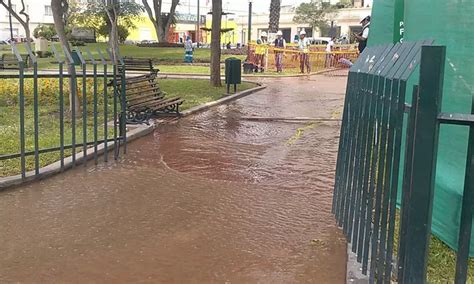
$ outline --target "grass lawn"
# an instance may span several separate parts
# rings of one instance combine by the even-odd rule
[[[160,85],[162,90],[172,96],[178,96],[186,100],[181,107],[182,110],[190,109],[189,108],[219,99],[226,95],[226,87],[211,87],[208,80],[192,80],[170,79],[161,80]],[[255,87],[255,84],[251,83],[245,83],[238,86],[238,91],[246,90]]]
[[[210,74],[210,67],[208,66],[188,65],[158,65],[158,67],[157,67],[160,71],[160,73],[169,73],[188,74]],[[223,73],[223,68],[222,71]]]
[[[225,87],[215,88],[210,86],[208,80],[168,79],[160,80],[161,89],[170,96],[178,96],[186,100],[181,109],[183,110],[224,97],[226,91]],[[1,96],[5,94],[0,94],[0,154],[11,154],[19,152],[19,117],[18,104],[9,105],[1,100]],[[39,142],[40,148],[59,147],[60,135],[59,128],[60,126],[58,108],[55,104],[45,104],[40,104],[39,113]],[[33,107],[30,105],[26,105],[25,115],[26,143],[26,147],[27,151],[34,151],[34,136]],[[10,176],[20,173],[20,163],[19,159],[8,160],[0,161],[0,177]],[[60,156],[59,152],[40,154],[40,166],[44,166],[59,160]],[[104,139],[104,130],[103,125],[105,120],[102,111],[104,106],[99,106],[98,129],[98,140]],[[71,131],[72,124],[70,118],[65,118],[65,144],[71,144],[72,130]],[[93,141],[93,134],[94,124],[92,115],[89,111],[87,122],[87,141]],[[82,117],[76,118],[76,144],[82,143]],[[27,169],[30,170],[34,169],[34,161],[33,156],[27,158]],[[245,83],[238,87],[239,91],[255,87],[255,84]],[[108,135],[108,139],[113,138],[113,127],[109,126]],[[112,113],[106,120],[109,121],[112,119]],[[92,110],[92,105],[88,105],[88,110]],[[72,151],[66,151],[66,155],[70,155]],[[109,104],[109,111],[112,111],[112,106]],[[76,150],[81,152],[82,148]],[[109,102],[113,101],[109,98]]]
[[[193,74],[210,74],[209,66],[191,65],[184,63],[184,50],[181,48],[160,48],[140,47],[133,45],[120,45],[120,52],[122,56],[140,58],[152,58],[156,61],[155,67],[164,73]],[[104,43],[87,44],[85,47],[77,47],[82,51],[87,60],[88,56],[87,50],[91,51],[92,56],[96,59],[100,58],[98,51],[99,49],[105,56],[108,45]],[[269,69],[264,73],[256,73],[247,75],[256,77],[264,75],[294,75],[299,74],[299,68],[286,68],[283,73],[279,74],[274,69]],[[210,63],[210,49],[196,49],[194,53],[194,58],[196,63]],[[49,58],[38,58],[38,63],[39,69],[58,69],[57,63],[53,63],[55,60],[54,56]],[[0,46],[0,54],[7,53],[11,53],[11,48],[8,46]],[[235,56],[233,55],[222,55],[222,63],[226,58],[233,57],[237,57],[243,61],[246,57],[242,55]],[[22,44],[17,46],[21,54],[26,53],[26,48]],[[63,55],[62,49],[58,43],[54,43],[56,48],[61,55]],[[92,64],[87,64],[88,69],[92,70]],[[77,70],[81,69],[78,66]],[[99,71],[102,69],[99,66]]]
[[[429,250],[427,274],[428,283],[454,283],[456,260],[456,252],[449,247],[437,237],[433,235],[431,235]],[[395,251],[394,254],[397,255],[399,236],[399,230],[400,220],[399,211],[397,210],[395,229],[394,246]],[[474,259],[470,258],[469,262],[468,277],[467,283],[474,283]]]
[[[160,73],[166,73],[187,74],[204,74],[208,75],[210,72],[209,66],[190,65],[186,65],[159,65],[157,67],[160,71]],[[269,76],[267,75],[276,76],[286,76],[299,75],[300,73],[299,69],[286,69],[281,73],[277,73],[276,70],[270,70],[265,71],[264,73],[260,73],[242,74],[244,76],[252,77]],[[223,76],[226,73],[223,67],[221,70]]]
[[[121,56],[141,58],[151,58],[155,60],[158,65],[183,63],[184,59],[184,48],[164,48],[140,47],[133,45],[120,45],[120,52]],[[107,55],[106,50],[109,46],[105,43],[92,43],[82,47],[78,47],[83,53],[84,57],[88,58],[86,50],[89,49],[94,58],[96,59],[100,58],[97,50],[101,49],[102,54]],[[210,49],[195,49],[194,56],[195,62],[210,63]],[[38,61],[40,69],[53,68],[57,68],[57,64],[50,63],[55,60],[53,56],[49,58],[39,58]],[[8,46],[0,46],[0,54],[7,53],[11,53],[11,48]],[[23,44],[17,46],[21,54],[26,54],[27,52]],[[222,55],[222,61],[229,57],[237,57],[243,60],[245,56]],[[54,43],[58,51],[63,55],[62,50],[59,43]]]

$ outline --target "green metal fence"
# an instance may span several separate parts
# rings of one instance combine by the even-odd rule
[[[54,57],[49,59],[55,62],[53,67],[49,66],[47,70],[40,71],[38,67],[38,59],[26,43],[24,47],[12,45],[12,52],[16,56],[18,69],[0,72],[0,84],[6,80],[12,80],[18,84],[17,95],[17,102],[5,107],[17,109],[16,115],[19,124],[17,137],[11,137],[12,141],[18,141],[18,151],[10,153],[0,153],[0,163],[7,163],[14,166],[18,163],[18,175],[23,179],[40,176],[42,167],[46,165],[40,161],[44,155],[56,154],[62,171],[69,166],[74,167],[81,161],[85,166],[88,159],[92,158],[96,164],[99,159],[99,152],[103,151],[105,162],[109,160],[109,149],[114,148],[113,158],[118,160],[121,150],[126,153],[126,121],[125,86],[118,92],[117,82],[125,82],[125,66],[121,59],[116,63],[111,60],[111,51],[107,49],[108,59],[101,50],[92,51],[86,48],[75,50],[75,59],[64,47],[62,55],[52,43],[51,48]],[[56,145],[41,142],[46,127],[45,123],[59,123],[53,135],[57,135]],[[41,89],[51,82],[54,86],[48,86],[54,93],[47,104],[42,102],[47,99],[42,96]],[[58,115],[53,120],[50,114],[46,122],[41,115],[46,109]],[[29,111],[33,109],[33,132],[26,126],[31,124]],[[75,73],[69,74],[67,68],[75,68]],[[29,58],[32,66],[28,66],[25,58]],[[20,53],[20,49],[25,50],[28,56]],[[29,147],[26,142],[34,140]],[[81,104],[78,109],[77,103]],[[65,162],[68,158],[70,163]]]
[[[370,276],[371,282],[388,283],[395,277],[401,283],[421,283],[426,281],[427,255],[430,235],[438,134],[439,125],[443,123],[463,125],[471,129],[465,187],[459,243],[458,262],[456,276],[459,283],[465,282],[472,221],[472,207],[474,196],[474,116],[470,114],[441,114],[441,103],[444,72],[445,47],[431,46],[431,40],[373,47],[366,49],[349,73],[337,163],[333,205],[333,212],[347,239],[362,266],[363,273]],[[413,89],[413,105],[406,104],[406,92],[409,78],[419,66],[420,71],[419,82]],[[400,210],[397,211],[399,188],[402,196]],[[399,237],[399,246],[395,247],[396,231]],[[400,214],[400,227],[396,226],[397,214]]]

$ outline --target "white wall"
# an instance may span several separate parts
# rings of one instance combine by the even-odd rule
[[[50,6],[50,0],[25,0],[26,11],[30,17],[30,27],[31,33],[40,23],[50,24],[54,23],[52,15],[46,15],[45,13],[46,11],[45,6]],[[10,33],[9,18],[7,10],[2,6],[0,8],[0,39],[6,39],[10,37]],[[14,36],[24,36],[25,34],[23,27],[18,23],[14,17],[12,17],[12,23],[14,34]],[[21,0],[11,0],[12,4],[16,5],[16,11],[18,12],[22,9]]]

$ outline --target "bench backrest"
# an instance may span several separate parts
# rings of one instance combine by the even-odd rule
[[[125,82],[126,86],[126,101],[128,107],[132,107],[138,103],[142,102],[144,98],[148,98],[152,97],[157,98],[163,98],[164,94],[161,90],[159,86],[156,74],[150,74],[132,78],[127,78]],[[121,83],[119,80],[118,85],[118,90],[119,92],[121,87]]]
[[[148,70],[154,73],[157,71],[154,68],[154,64],[152,59],[140,58],[135,58],[125,57],[123,60],[126,69],[129,70]]]
[[[18,69],[19,67],[18,60],[16,56],[16,55],[8,53],[2,55],[0,64],[0,68],[7,69]],[[30,65],[30,58],[28,54],[22,54],[20,55],[25,63],[25,67],[29,67]]]

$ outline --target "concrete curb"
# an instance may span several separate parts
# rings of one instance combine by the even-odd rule
[[[55,162],[40,169],[38,177],[33,170],[26,173],[26,178],[22,179],[21,175],[18,175],[0,178],[0,191],[5,190],[32,182],[44,179],[51,176],[61,173],[72,168],[72,157],[68,157],[64,159],[64,167],[62,170],[60,161]],[[186,117],[191,115],[208,109],[212,107],[226,103],[249,95],[264,89],[267,87],[263,85],[257,84],[258,87],[243,91],[220,99],[215,101],[191,108],[181,113],[181,117]],[[149,125],[139,125],[141,126],[128,125],[127,128],[132,129],[127,132],[127,143],[152,133],[158,125],[157,123],[152,123]],[[88,151],[86,157],[83,156],[83,152],[78,152],[76,155],[76,166],[83,164],[85,159],[86,161],[94,159],[94,153]],[[105,143],[98,144],[98,156],[102,156],[105,151]],[[112,152],[114,149],[114,142],[108,142],[108,152]],[[87,149],[92,149],[94,148],[90,147]]]

